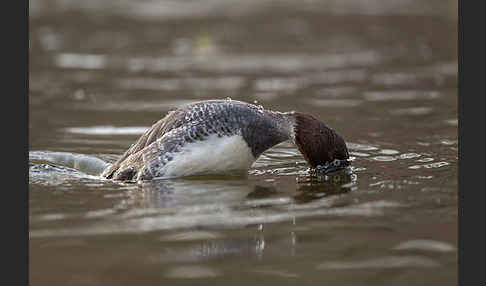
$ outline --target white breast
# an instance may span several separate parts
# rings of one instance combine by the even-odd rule
[[[226,136],[220,137],[216,135],[211,135],[204,140],[186,144],[178,153],[174,154],[173,160],[166,164],[163,168],[164,178],[205,174],[221,174],[239,171],[248,170],[256,159],[245,141],[241,135]]]

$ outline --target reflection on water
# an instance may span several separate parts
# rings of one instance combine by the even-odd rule
[[[295,197],[296,201],[302,203],[307,202],[329,196],[334,195],[340,194],[344,194],[348,192],[357,190],[356,184],[357,176],[347,170],[339,171],[332,174],[326,175],[317,176],[316,178],[307,178],[299,180],[301,183],[297,190],[299,194]],[[310,183],[303,183],[308,180]]]
[[[406,285],[453,285],[457,279],[457,36],[457,2],[432,0],[367,1],[219,0],[203,1],[100,1],[42,0],[29,3],[29,279],[35,285],[106,285],[173,284],[185,279],[199,284],[212,283],[253,284]],[[172,109],[192,101],[229,98],[260,104],[267,109],[282,111],[298,110],[313,113],[345,137],[351,156],[351,170],[320,176],[313,174],[295,146],[287,141],[265,152],[251,167],[247,176],[206,176],[155,181],[142,184],[117,183],[98,177],[102,170],[115,161],[148,127]]]
[[[385,257],[376,259],[372,259],[363,261],[349,262],[329,262],[321,264],[316,267],[319,269],[357,269],[376,268],[381,269],[392,268],[427,267],[437,267],[441,265],[433,260],[426,257],[418,256],[393,256],[391,257]]]
[[[332,196],[355,190],[356,175],[349,169],[325,175],[301,177],[299,187],[294,195],[279,191],[276,187],[252,184],[247,178],[239,176],[205,176],[167,180],[157,180],[135,184],[131,183],[116,183],[116,185],[124,185],[130,189],[119,203],[113,206],[116,211],[108,209],[89,211],[83,216],[87,218],[103,218],[102,224],[94,223],[82,228],[73,228],[69,226],[63,230],[58,228],[54,231],[47,229],[30,231],[30,237],[85,235],[93,235],[109,233],[146,232],[197,227],[218,227],[233,228],[241,226],[275,222],[291,221],[301,217],[330,216],[380,215],[382,205],[364,204],[335,204]],[[72,168],[31,162],[30,171],[31,184],[62,186],[68,188],[78,181],[91,181],[90,185],[97,184],[101,187],[106,184],[115,184],[98,177],[85,175]],[[59,153],[43,153],[45,158],[54,158],[58,156],[57,164],[66,162]],[[99,158],[86,156],[77,159],[85,161],[89,158],[97,163]],[[40,157],[39,153],[33,152],[32,158]],[[300,207],[300,203],[308,203],[304,206]],[[314,200],[321,202],[309,203]]]

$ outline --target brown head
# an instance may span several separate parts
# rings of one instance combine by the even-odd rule
[[[326,163],[330,163],[336,159],[341,160],[349,159],[349,153],[345,142],[342,137],[313,115],[305,113],[294,112],[293,115],[295,119],[295,142],[300,152],[313,169],[320,165],[325,165]]]

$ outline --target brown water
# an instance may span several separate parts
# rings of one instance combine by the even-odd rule
[[[29,192],[29,277],[31,285],[250,285],[457,285],[457,157],[457,1],[289,1],[110,1],[45,1],[30,1]],[[312,180],[302,156],[291,143],[283,143],[265,152],[248,172],[248,176],[219,176],[166,180],[141,185],[112,183],[96,176],[120,155],[151,125],[173,108],[187,102],[226,97],[261,104],[268,109],[283,111],[296,110],[314,113],[345,137],[353,159],[353,172]]]

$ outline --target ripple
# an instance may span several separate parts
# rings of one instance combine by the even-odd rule
[[[340,261],[328,262],[320,264],[316,268],[320,270],[331,269],[343,270],[346,269],[351,269],[390,268],[405,268],[416,267],[420,268],[427,267],[437,267],[441,265],[434,260],[423,256],[388,256],[384,257],[371,259],[359,261]]]
[[[168,110],[174,108],[178,108],[186,104],[193,103],[195,100],[188,100],[179,99],[175,100],[164,100],[163,102],[157,101],[145,101],[139,100],[131,101],[115,102],[111,100],[108,100],[104,102],[98,102],[95,106],[91,103],[77,103],[71,106],[66,106],[69,108],[79,110],[102,111],[104,112],[109,111],[124,111],[145,112],[150,111],[159,112],[162,110]]]
[[[456,251],[456,247],[450,244],[444,242],[432,240],[408,240],[410,241],[406,241],[399,244],[392,249],[397,250],[423,250],[427,251],[446,252]]]
[[[412,108],[396,109],[395,109],[391,111],[392,114],[397,115],[404,115],[419,116],[424,115],[431,114],[433,110],[433,108],[429,107],[416,107]]]
[[[371,217],[384,215],[384,209],[404,206],[394,201],[377,201],[345,206],[333,205],[333,201],[319,200],[305,204],[296,204],[289,198],[255,200],[242,204],[237,201],[224,203],[202,204],[195,206],[189,206],[193,200],[182,205],[172,200],[169,206],[166,202],[168,198],[163,198],[160,208],[152,210],[150,214],[146,212],[137,217],[118,216],[106,217],[104,221],[84,227],[64,228],[33,230],[29,232],[29,237],[34,238],[44,237],[85,236],[120,233],[140,233],[174,229],[215,226],[232,228],[265,223],[272,223],[292,221],[297,218],[314,217],[346,217],[350,216]],[[213,196],[209,199],[213,202],[219,200]]]
[[[418,162],[430,162],[435,160],[434,158],[426,157],[428,158],[424,158],[416,160]]]
[[[44,214],[46,215],[41,215],[37,217],[38,220],[43,221],[48,221],[61,220],[66,218],[68,216],[64,214]]]
[[[361,157],[369,157],[370,155],[370,154],[359,152],[349,152],[349,154],[354,156]]]
[[[406,153],[399,155],[399,159],[410,159],[417,158],[421,156],[421,154],[413,153]]]
[[[440,143],[444,145],[457,145],[458,141],[456,140],[451,140],[443,139],[445,140],[441,140]]]
[[[254,82],[256,91],[273,92],[284,91],[288,92],[292,92],[299,88],[304,84],[300,78],[265,78],[263,79],[258,79]]]
[[[264,269],[260,270],[256,270],[250,271],[250,272],[273,276],[277,277],[290,278],[296,278],[300,277],[298,274],[290,273],[286,271],[280,270],[269,270]]]
[[[345,99],[313,99],[309,101],[311,104],[319,106],[336,107],[355,107],[361,104],[362,102],[361,100]]]
[[[377,74],[373,75],[371,79],[373,83],[382,86],[405,85],[412,85],[416,83],[418,79],[417,75],[409,73],[379,73],[381,74]]]
[[[376,186],[380,188],[393,189],[401,189],[406,185],[415,185],[419,184],[418,182],[406,180],[399,181],[389,180],[385,180],[381,181],[369,184],[370,187],[374,187]]]
[[[434,178],[434,176],[424,176],[418,175],[420,176],[415,176],[419,179],[428,179],[426,180]]]
[[[80,171],[89,175],[93,175],[97,176],[110,164],[96,157],[87,155],[64,152],[33,151],[29,152],[29,153],[29,162],[37,163],[40,162],[47,162],[60,166],[56,166],[57,169],[63,168],[63,171],[68,171],[72,173],[77,173]]]
[[[102,11],[109,16],[115,16],[143,21],[179,20],[179,21],[220,17],[239,17],[259,14],[275,7],[275,2],[270,0],[248,0],[243,2],[235,0],[214,0],[212,1],[205,1],[203,6],[199,1],[139,1],[135,3],[131,1],[88,1],[89,4],[72,1],[61,1],[62,5],[54,5],[50,2],[34,1],[29,6],[31,16],[37,17],[55,12],[74,11],[83,11],[89,14]],[[421,16],[444,15],[444,9],[437,9],[436,5],[412,5],[415,1],[398,1],[386,2],[373,0],[364,5],[353,5],[353,2],[329,1],[279,1],[279,7],[296,11],[325,11],[330,15],[364,15],[368,16],[411,15]],[[453,72],[457,73],[457,62],[455,70],[451,68],[449,63],[440,63],[433,71]]]
[[[432,67],[432,72],[435,72],[440,73],[445,75],[449,75],[453,76],[457,75],[457,73],[458,63],[454,61],[455,62],[448,62],[440,63]]]
[[[458,126],[458,119],[451,119],[447,120],[444,120],[445,123],[452,126]]]
[[[93,179],[97,180],[97,177],[90,176],[78,171],[78,170],[71,168],[62,166],[58,166],[47,164],[35,164],[30,166],[29,171],[29,184],[35,184],[49,186],[70,186],[75,180],[88,179]]]
[[[348,83],[357,83],[365,81],[367,77],[366,71],[362,69],[345,69],[343,70],[319,72],[315,73],[315,72],[303,76],[307,85],[320,85],[324,84],[333,85]]]
[[[253,97],[259,100],[266,101],[271,101],[275,100],[282,95],[280,94],[282,93],[272,92],[255,92],[253,95]]]
[[[348,149],[360,151],[370,151],[377,150],[380,149],[374,146],[364,144],[352,143],[348,142],[346,144],[348,148]]]
[[[279,72],[290,72],[294,73],[299,71],[318,70],[334,68],[343,68],[351,66],[367,66],[381,61],[381,56],[373,50],[350,53],[311,55],[303,54],[264,54],[230,55],[218,54],[201,57],[189,55],[149,57],[136,57],[128,58],[120,56],[114,56],[87,54],[64,53],[55,55],[54,59],[56,66],[67,69],[97,69],[124,70],[142,72],[178,72],[192,70],[226,73],[235,72],[243,72],[252,73],[260,71]],[[296,78],[298,82],[310,80],[341,82],[351,76],[355,80],[356,74],[342,71],[325,73],[330,77],[324,77],[320,74],[311,74],[302,78]],[[361,80],[367,75],[362,71],[359,76]],[[282,84],[286,84],[282,78]],[[290,81],[291,85],[295,83]]]
[[[254,171],[252,169],[265,167],[282,166],[291,167],[295,169],[295,166],[302,163],[306,163],[301,154],[298,150],[292,143],[288,142],[283,142],[264,152],[252,166],[250,172]],[[265,171],[277,172],[273,168],[272,170],[267,170]]]
[[[407,90],[402,91],[375,91],[365,92],[363,96],[364,96],[365,100],[372,101],[393,101],[406,100],[429,99],[434,99],[440,96],[439,92],[435,91],[429,91]]]
[[[185,241],[202,240],[219,239],[223,237],[223,235],[215,232],[201,231],[187,231],[189,232],[185,232],[168,235],[162,236],[158,239],[161,241]]]
[[[376,156],[372,158],[373,160],[377,161],[386,162],[398,160],[395,157],[391,156]]]
[[[86,218],[97,218],[104,217],[112,215],[116,213],[115,210],[111,209],[102,209],[100,210],[92,211],[88,211],[85,215]]]
[[[447,162],[437,162],[435,163],[428,164],[422,165],[415,165],[407,167],[410,169],[430,168],[438,168],[449,165],[451,164]]]
[[[408,167],[410,169],[419,169],[423,166],[419,165],[413,165]]]
[[[77,134],[98,135],[140,135],[144,133],[149,127],[138,126],[132,127],[118,127],[108,125],[102,126],[80,127],[72,127],[63,129],[67,132]]]
[[[43,27],[39,29],[39,40],[41,45],[44,50],[49,51],[55,51],[60,49],[63,45],[63,40],[62,35],[58,33],[52,29],[47,27]]]
[[[119,80],[118,84],[121,88],[126,89],[151,90],[157,91],[159,90],[172,91],[187,88],[198,90],[234,90],[242,88],[247,83],[243,77],[232,76],[234,77],[206,78],[169,78],[171,79],[163,78],[132,78]]]
[[[174,267],[170,269],[165,272],[165,276],[169,278],[188,279],[192,279],[207,278],[221,276],[222,272],[216,269],[207,266],[193,265],[188,265],[186,266],[182,266]]]
[[[85,54],[66,53],[62,53],[55,56],[55,63],[58,67],[62,68],[85,69],[105,69],[107,62],[107,58],[105,55]]]
[[[319,97],[320,96],[340,97],[344,95],[356,93],[357,89],[356,87],[348,86],[344,86],[340,87],[331,87],[319,89],[316,93]]]
[[[381,154],[388,155],[392,155],[399,154],[400,152],[396,150],[390,149],[383,149],[378,152]]]

